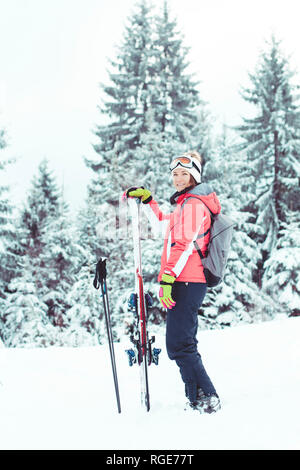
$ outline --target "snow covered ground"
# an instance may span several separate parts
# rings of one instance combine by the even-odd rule
[[[185,402],[182,383],[176,365],[167,358],[163,336],[156,338],[156,345],[163,348],[159,366],[151,365],[149,372],[151,407],[149,414],[140,406],[138,366],[129,367],[124,349],[130,345],[128,340],[115,344],[121,398],[122,414],[117,413],[108,346],[86,348],[10,349],[0,347],[0,449],[102,449],[109,450],[144,449],[148,450],[243,449],[300,449],[300,317],[220,330],[198,332],[199,348],[205,365],[222,399],[223,409],[215,415],[203,415],[183,410]]]

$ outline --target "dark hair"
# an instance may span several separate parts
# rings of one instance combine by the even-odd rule
[[[189,181],[191,186],[192,184],[193,186],[193,187],[197,185],[198,184],[195,179],[191,174],[190,177],[190,181]]]

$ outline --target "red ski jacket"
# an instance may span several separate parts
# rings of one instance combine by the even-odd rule
[[[175,211],[169,214],[163,214],[156,201],[152,199],[150,203],[145,205],[149,217],[149,210],[156,216],[156,220],[166,224],[166,229],[164,237],[164,245],[161,260],[161,267],[158,279],[160,281],[163,273],[169,274],[176,277],[176,281],[189,282],[197,282],[204,283],[206,282],[200,257],[194,246],[195,239],[203,254],[206,252],[209,240],[210,232],[211,218],[209,210],[214,214],[220,213],[221,209],[220,203],[216,194],[207,184],[201,183],[188,192],[178,197]]]

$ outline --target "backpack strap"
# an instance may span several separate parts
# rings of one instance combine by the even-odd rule
[[[197,236],[197,239],[203,238],[210,232],[212,223],[213,223],[214,217],[213,213],[211,211],[208,207],[202,200],[195,196],[193,196],[191,195],[185,199],[181,207],[180,211],[181,211],[183,207],[190,198],[195,198],[199,200],[208,210],[210,215],[211,221],[211,222],[210,226],[206,232]],[[201,250],[196,240],[194,242],[194,246],[198,253],[202,261],[207,255],[204,255]]]
[[[201,260],[205,258],[207,256],[203,254],[197,242],[197,240],[195,240],[194,243],[195,248],[197,251],[201,259]],[[210,232],[210,228],[208,228],[208,230],[202,234],[197,237],[197,239],[202,238],[203,238]]]

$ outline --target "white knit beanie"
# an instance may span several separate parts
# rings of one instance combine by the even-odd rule
[[[194,178],[196,182],[197,183],[201,183],[201,177],[202,169],[201,164],[198,159],[190,156],[189,157],[193,163],[193,167],[189,168],[179,162],[178,161],[178,165],[172,170],[172,174],[175,169],[179,167],[183,168],[191,174]]]

